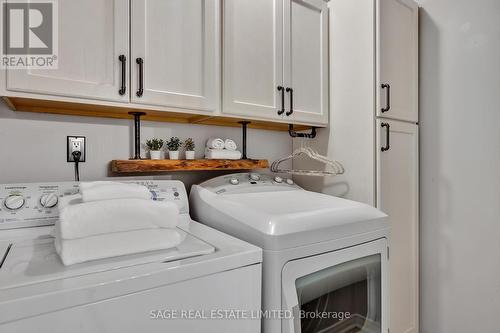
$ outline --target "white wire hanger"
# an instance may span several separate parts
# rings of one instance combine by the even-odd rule
[[[271,165],[270,170],[276,173],[284,173],[300,175],[315,176],[333,176],[343,174],[345,171],[343,166],[340,162],[332,160],[323,155],[320,154],[311,148],[304,145],[304,142],[302,142],[301,147],[293,151],[292,154],[274,161]],[[311,170],[289,169],[280,169],[279,166],[281,163],[292,159],[300,155],[304,155],[312,159],[320,162],[324,164],[328,167],[327,170]]]

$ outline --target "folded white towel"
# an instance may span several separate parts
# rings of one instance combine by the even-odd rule
[[[185,235],[176,228],[172,229],[149,229],[115,233],[69,240],[62,239],[56,235],[55,242],[55,247],[64,265],[70,265],[88,261],[137,253],[166,249],[175,247],[181,243]]]
[[[211,149],[207,148],[205,151],[205,158],[210,159],[229,159],[234,160],[241,159],[242,155],[240,151],[223,150],[215,149]]]
[[[220,138],[218,138],[212,137],[208,139],[206,145],[207,148],[216,149],[224,149],[225,143],[223,142],[225,141]]]
[[[121,199],[86,202],[83,203],[77,194],[76,196],[61,197],[59,217],[60,234],[62,239],[72,239],[85,237],[108,233],[119,232],[143,229],[173,228],[178,225],[179,213],[177,205],[173,202],[136,199]]]
[[[96,182],[83,182],[79,185],[82,196],[84,202],[114,199],[132,198],[141,199],[151,199],[151,194],[147,187],[137,184],[132,183],[128,184],[124,183],[107,181],[100,181]]]
[[[226,139],[224,143],[225,150],[226,149],[231,151],[235,151],[237,150],[237,146],[235,142],[231,139]]]

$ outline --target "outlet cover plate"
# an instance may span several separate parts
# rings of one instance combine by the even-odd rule
[[[81,157],[79,161],[80,162],[85,162],[86,158],[86,138],[83,136],[67,136],[67,162],[74,162],[73,154],[72,156],[73,151],[78,150],[81,152]]]

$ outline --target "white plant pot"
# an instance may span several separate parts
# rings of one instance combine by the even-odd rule
[[[194,160],[195,158],[195,151],[185,151],[185,158],[188,160]]]
[[[153,160],[157,160],[161,159],[161,151],[159,150],[155,151],[151,150],[150,153],[150,158]]]
[[[175,160],[179,159],[179,151],[169,151],[169,157],[171,160]]]

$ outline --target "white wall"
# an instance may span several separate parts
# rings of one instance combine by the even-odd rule
[[[330,45],[330,124],[328,129],[320,129],[315,140],[294,139],[295,146],[299,146],[304,142],[323,154],[341,162],[345,169],[345,174],[333,177],[294,177],[298,184],[307,189],[375,205],[375,151],[374,147],[375,127],[373,118],[375,95],[374,85],[375,77],[375,49],[373,29],[374,23],[374,0],[338,0],[330,2],[330,24],[329,29]],[[297,159],[294,163],[295,168],[320,170],[326,168],[324,164],[314,162],[308,159]]]
[[[426,333],[500,332],[498,320],[500,308],[500,0],[421,0],[421,79],[420,83],[421,143],[421,332]]]
[[[87,161],[80,164],[80,180],[97,180],[109,178],[109,162],[114,159],[127,159],[133,155],[133,121],[125,120],[16,112],[10,111],[4,103],[0,101],[0,183],[51,181],[72,181],[74,176],[73,164],[66,162],[66,135],[82,135],[87,137]],[[182,139],[193,137],[197,146],[196,151],[197,157],[202,157],[206,139],[211,136],[231,137],[241,146],[241,130],[237,128],[153,122],[143,122],[142,131],[142,141],[152,137],[169,138],[176,135]],[[248,157],[253,158],[264,158],[272,161],[290,153],[292,148],[292,141],[286,132],[279,132],[248,129]],[[179,179],[185,182],[188,187],[193,183],[219,175],[221,172],[183,172],[154,178]],[[143,157],[147,155],[143,152]]]

